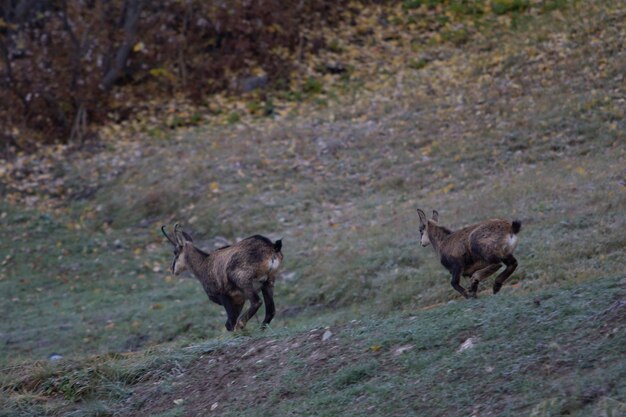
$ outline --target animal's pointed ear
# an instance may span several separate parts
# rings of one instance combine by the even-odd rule
[[[182,231],[182,236],[185,242],[193,242],[191,236],[184,231]]]
[[[418,207],[417,212],[419,216],[420,220],[421,223],[426,224],[426,222],[427,222],[425,213],[420,209]]]
[[[433,210],[432,220],[436,222],[438,222],[438,212],[435,210]]]
[[[276,252],[280,252],[282,248],[282,239],[278,239],[274,244],[274,248]]]
[[[176,245],[178,246],[182,246],[184,242],[182,241],[181,236],[181,228],[180,224],[176,223],[174,229],[174,237],[176,241]]]

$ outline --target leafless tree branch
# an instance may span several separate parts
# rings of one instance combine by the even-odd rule
[[[124,24],[124,40],[118,49],[112,66],[104,76],[102,82],[102,87],[107,91],[111,89],[115,83],[121,76],[129,55],[135,42],[138,26],[139,18],[143,4],[143,0],[129,0],[125,2],[126,10]]]

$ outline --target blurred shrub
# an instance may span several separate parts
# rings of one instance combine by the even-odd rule
[[[278,80],[288,79],[292,69],[292,54],[315,51],[325,44],[319,25],[337,23],[347,9],[348,1],[316,0],[166,0],[155,2],[144,0],[10,0],[0,3],[0,121],[4,127],[3,141],[23,149],[37,142],[82,141],[90,135],[89,126],[108,118],[124,120],[151,98],[182,94],[198,102],[217,91],[246,88],[250,85],[270,85]]]

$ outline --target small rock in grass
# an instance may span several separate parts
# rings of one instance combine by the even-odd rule
[[[394,352],[394,356],[398,356],[413,349],[414,347],[414,345],[405,345],[397,348]]]
[[[458,352],[461,352],[474,347],[476,340],[475,338],[470,337],[459,347]]]
[[[322,337],[322,341],[324,342],[328,340],[332,337],[332,332],[330,330],[326,330],[323,335]]]

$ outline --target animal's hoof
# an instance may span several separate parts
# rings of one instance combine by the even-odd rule
[[[494,285],[493,289],[493,293],[496,294],[500,291],[501,287],[501,285]]]
[[[245,327],[245,323],[241,322],[243,321],[238,321],[235,327],[235,330],[241,330]]]
[[[227,321],[225,324],[225,326],[228,332],[229,331],[233,331],[234,327],[230,322],[231,321]]]
[[[471,298],[476,299],[477,297],[477,293],[475,292],[470,292],[469,294],[469,298]]]

